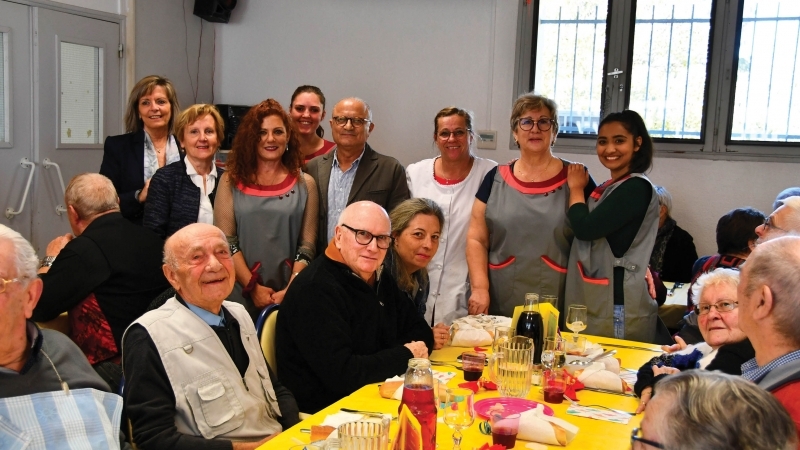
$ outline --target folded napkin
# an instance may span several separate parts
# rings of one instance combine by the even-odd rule
[[[603,389],[623,393],[630,391],[630,387],[617,373],[607,370],[605,365],[601,363],[596,362],[582,369],[574,371],[573,375],[586,387],[591,388]]]
[[[566,446],[573,440],[579,430],[578,427],[564,420],[545,415],[543,405],[540,404],[534,409],[520,413],[520,424],[517,439],[536,442],[551,445],[555,445]]]

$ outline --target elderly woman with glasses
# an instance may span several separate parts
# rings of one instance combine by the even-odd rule
[[[510,122],[513,137],[520,149],[520,158],[490,170],[485,177],[474,200],[468,233],[466,251],[471,293],[468,303],[469,314],[486,313],[511,317],[516,306],[521,305],[527,292],[558,296],[559,305],[563,305],[568,259],[573,239],[573,233],[566,215],[569,203],[570,191],[567,181],[567,169],[570,163],[553,155],[553,147],[558,133],[557,106],[552,99],[530,93],[519,96],[513,107]],[[587,199],[596,186],[590,176],[582,195]]]
[[[755,356],[754,349],[738,325],[738,314],[737,289],[739,282],[739,270],[719,268],[700,277],[692,288],[697,304],[698,323],[704,342],[692,345],[680,344],[668,349],[677,351],[666,353],[652,359],[639,369],[634,391],[640,398],[640,405],[636,412],[642,412],[650,398],[655,384],[668,375],[682,370],[693,369],[717,370],[734,375],[741,375],[741,365]]]

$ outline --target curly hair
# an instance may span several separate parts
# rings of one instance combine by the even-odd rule
[[[286,128],[288,136],[288,147],[281,157],[282,164],[292,173],[297,173],[302,166],[302,156],[299,149],[296,129],[288,114],[276,100],[270,98],[252,107],[243,117],[235,135],[230,153],[227,160],[226,169],[234,183],[242,182],[255,184],[258,164],[258,145],[260,141],[261,126],[264,118],[271,116],[279,116]]]

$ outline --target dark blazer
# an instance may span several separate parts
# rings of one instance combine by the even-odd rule
[[[674,228],[672,235],[667,244],[663,259],[662,270],[660,274],[662,280],[686,283],[692,281],[692,266],[698,257],[692,236],[677,225]]]
[[[394,158],[377,153],[366,143],[364,153],[357,169],[351,190],[347,201],[347,205],[357,201],[367,200],[372,201],[380,205],[389,213],[395,206],[410,197],[405,171],[402,165]],[[328,188],[335,149],[313,159],[307,165],[307,171],[316,181],[319,194],[319,202],[320,206],[317,249],[327,249],[328,197]]]
[[[185,153],[180,160],[158,169],[151,179],[148,195],[144,207],[143,225],[165,239],[188,224],[196,223],[200,206],[201,190],[192,181],[186,170]],[[217,167],[217,176],[215,180],[214,190],[210,193],[209,198],[213,207],[217,187],[224,170]]]
[[[107,137],[104,144],[104,154],[99,173],[109,178],[114,185],[120,200],[120,211],[125,218],[137,224],[142,224],[144,207],[133,194],[144,187],[144,145],[145,141],[144,130],[120,135]]]

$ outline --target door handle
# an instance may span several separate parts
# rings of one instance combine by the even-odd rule
[[[24,207],[25,203],[33,177],[35,170],[35,163],[27,159],[29,158],[21,158],[20,165],[24,168],[30,167],[30,172],[19,208],[16,212],[12,207],[7,207],[5,211],[5,215],[7,219],[11,219],[14,216],[19,214],[23,212]]]
[[[53,167],[56,169],[62,190],[62,196],[65,195],[65,186],[61,171],[59,165],[48,158],[46,158],[42,161],[42,165],[47,169]],[[59,217],[62,213],[67,212],[67,209],[61,203],[55,207],[56,213]]]

